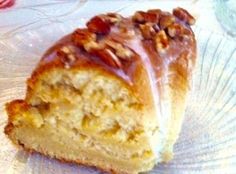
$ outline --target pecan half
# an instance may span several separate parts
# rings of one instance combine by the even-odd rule
[[[147,11],[148,14],[152,14],[156,15],[156,21],[154,22],[158,23],[162,12],[160,9],[151,9]]]
[[[157,15],[160,16],[162,12],[160,9],[151,9],[146,12],[148,13],[152,13]]]
[[[110,24],[114,24],[120,22],[122,20],[122,16],[116,13],[106,13],[108,14],[104,15],[105,18]]]
[[[113,41],[109,40],[108,39],[105,43],[114,50],[115,50],[115,54],[120,58],[124,60],[128,60],[133,56],[133,52],[128,48],[124,46],[120,43]]]
[[[169,46],[169,41],[168,37],[165,32],[164,30],[160,30],[155,36],[155,41],[154,39],[155,43],[156,49],[159,53],[165,53]]]
[[[159,19],[159,16],[157,14],[153,13],[149,13],[141,11],[137,11],[134,15],[132,19],[134,22],[141,23],[150,22],[157,23]]]
[[[75,51],[73,47],[71,46],[63,46],[61,49],[61,51],[67,54],[71,54],[75,53]]]
[[[195,20],[193,16],[186,10],[182,8],[178,7],[178,8],[173,9],[173,15],[175,16],[182,21],[186,22],[187,24],[191,25],[195,24]]]
[[[60,48],[57,52],[57,54],[61,61],[62,61],[66,68],[69,68],[71,64],[75,61],[76,61],[75,51],[73,47],[69,46],[64,46]]]
[[[142,35],[144,39],[152,39],[156,32],[156,26],[154,30],[154,24],[150,23],[145,23],[147,24],[140,24],[139,27],[141,31]]]
[[[175,23],[171,25],[170,25],[167,29],[169,36],[174,37],[172,38],[177,37],[185,37],[191,34],[191,31],[186,28],[184,28],[181,24]]]
[[[98,16],[96,16],[94,17],[88,21],[88,23],[86,24],[88,28],[89,31],[99,34],[108,34],[110,31],[110,25],[108,21],[102,17]]]
[[[72,40],[76,45],[80,46],[84,46],[84,44],[94,41],[96,41],[96,35],[88,30],[89,29],[77,29],[73,32],[72,36]]]
[[[157,32],[161,31],[160,30],[160,28],[158,24],[154,24],[153,27],[153,29]]]
[[[170,15],[172,14],[166,13],[165,14],[161,14],[160,20],[159,23],[161,29],[165,29],[166,28],[175,22],[175,20],[174,16]]]
[[[89,42],[85,43],[83,47],[84,47],[84,49],[88,52],[92,52],[90,51],[95,50],[102,49],[102,45],[94,41]]]
[[[119,30],[122,35],[123,36],[127,39],[130,39],[134,37],[135,36],[135,32],[133,26],[130,26],[130,21],[129,21],[125,19],[123,20],[118,24],[118,28]]]
[[[105,49],[97,50],[96,49],[95,55],[96,55],[101,58],[104,62],[105,63],[110,66],[114,68],[121,68],[121,66],[122,66],[120,61],[119,59],[110,49],[106,48]]]
[[[179,24],[176,23],[171,25],[168,27],[168,33],[171,37],[175,37],[181,35],[182,35],[182,26]]]

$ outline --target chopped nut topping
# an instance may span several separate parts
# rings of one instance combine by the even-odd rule
[[[159,9],[151,9],[146,12],[149,14],[154,14],[156,16],[156,20],[153,22],[158,23],[159,22],[162,11]]]
[[[115,68],[121,68],[121,66],[122,66],[120,61],[119,59],[110,49],[106,48],[105,49],[99,50],[98,50],[94,53],[101,58],[106,64]]]
[[[162,30],[158,32],[155,37],[155,42],[156,48],[159,53],[165,53],[166,49],[168,49],[169,45],[169,41],[167,36],[164,30]]]
[[[71,46],[64,46],[60,49],[60,53],[61,51],[63,55],[71,55],[75,54],[75,51],[73,47]]]
[[[83,45],[89,42],[96,41],[96,35],[93,33],[89,31],[87,30],[89,29],[79,29],[75,30],[72,36],[72,39],[75,44],[79,46],[85,46]]]
[[[71,54],[70,55],[69,53],[68,58],[70,61],[71,62],[75,61],[76,59],[75,55]]]
[[[120,22],[122,20],[122,16],[116,13],[106,13],[108,14],[104,15],[105,18],[109,23],[114,24]]]
[[[145,12],[139,11],[135,13],[132,19],[133,19],[133,21],[141,23],[144,23],[145,21],[144,16]]]
[[[191,25],[195,24],[195,20],[193,16],[186,10],[182,8],[178,7],[179,8],[175,8],[173,11],[173,15],[177,17],[179,19],[185,22],[190,25]]]
[[[160,31],[160,27],[157,25],[159,24],[155,24],[154,23],[153,28],[156,32],[159,32]]]
[[[135,34],[138,34],[141,32],[144,39],[151,39],[154,44],[157,51],[160,54],[166,53],[167,49],[170,47],[170,43],[172,43],[172,39],[175,41],[187,38],[191,38],[191,29],[183,23],[183,21],[188,24],[193,24],[195,20],[187,11],[181,8],[177,8],[173,10],[173,14],[156,9],[149,10],[146,12],[141,11],[137,11],[132,18],[132,23],[129,18],[124,18],[120,15],[115,13],[101,14],[103,15],[96,16],[89,20],[87,24],[86,23],[88,29],[78,29],[73,33],[72,38],[73,42],[78,46],[82,47],[86,51],[94,56],[100,57],[102,61],[108,65],[115,68],[120,68],[125,61],[123,60],[130,60],[134,55],[133,50],[121,42],[121,39],[125,41],[131,38],[134,38]],[[61,51],[67,55],[66,58],[70,60],[66,62],[68,62],[76,60],[75,54],[70,54],[70,49],[63,47]],[[111,27],[113,27],[112,33],[108,36],[101,36],[101,35],[109,34],[111,30]],[[137,33],[137,27],[141,30]]]
[[[151,9],[146,12],[151,13],[158,15],[159,17],[162,12],[160,9],[159,9]]]
[[[142,33],[142,35],[144,38],[145,39],[152,39],[156,32],[154,28],[154,25],[151,23],[148,23],[144,24],[140,24],[139,27]]]
[[[110,26],[109,22],[104,19],[105,18],[98,16],[96,16],[91,19],[90,20],[86,25],[87,25],[89,31],[94,32],[98,34],[108,34],[110,31]]]
[[[175,22],[175,20],[174,16],[170,15],[172,14],[167,13],[166,14],[162,14],[160,18],[160,22],[159,22],[161,30],[162,29],[164,29],[171,25],[171,24]]]
[[[117,56],[121,58],[121,59],[128,60],[132,57],[133,53],[132,51],[121,46],[122,47],[118,47],[116,51]]]
[[[58,50],[57,54],[60,58],[63,63],[64,63],[67,68],[69,68],[71,63],[72,63],[76,60],[75,51],[74,52],[73,47],[69,46],[64,46],[59,50]]]
[[[94,49],[101,49],[102,46],[97,43],[96,40],[96,36],[95,34],[91,32],[86,29],[77,29],[73,34],[72,39],[77,45],[82,47],[87,51],[89,52]],[[67,51],[69,50],[64,50]]]
[[[175,23],[171,25],[168,27],[168,32],[169,36],[174,37],[182,37],[190,35],[192,33],[187,29],[185,28],[181,25],[177,23]]]
[[[182,34],[182,29],[183,29],[181,25],[176,23],[173,24],[168,27],[168,34],[172,37],[178,36]]]
[[[84,49],[89,52],[93,51],[91,50],[101,49],[102,47],[103,46],[98,43],[94,41],[90,41],[92,42],[88,42],[84,44]]]
[[[134,15],[132,19],[133,19],[133,21],[140,23],[150,22],[157,23],[159,19],[159,16],[155,13],[148,13],[141,11],[137,11]]]
[[[61,48],[61,52],[62,51],[67,54],[70,54],[71,52],[71,50],[67,47],[65,46]]]
[[[118,28],[122,35],[126,37],[125,38],[129,39],[134,37],[135,35],[135,33],[134,28],[130,27],[128,23],[127,25],[127,21],[124,21],[123,19],[123,21],[119,23]]]
[[[108,41],[107,39],[106,44],[109,46],[113,49],[115,50],[115,54],[120,58],[126,60],[130,59],[133,55],[133,53],[129,48],[125,47],[121,44],[120,43],[109,40]]]

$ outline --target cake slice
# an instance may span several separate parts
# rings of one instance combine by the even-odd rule
[[[118,173],[127,173],[134,174],[151,170],[159,162],[164,162],[171,159],[173,146],[178,137],[180,130],[185,108],[187,95],[196,57],[196,44],[193,32],[190,27],[196,20],[185,10],[181,8],[175,8],[172,14],[156,9],[145,12],[141,11],[136,12],[132,17],[126,18],[114,13],[98,15],[89,20],[86,28],[78,28],[72,33],[64,37],[60,40],[45,53],[27,82],[26,96],[24,100],[15,100],[5,105],[9,118],[4,131],[11,141],[29,151],[37,152],[60,160],[98,167],[103,170]]]

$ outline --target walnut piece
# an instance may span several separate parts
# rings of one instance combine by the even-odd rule
[[[186,10],[182,8],[178,7],[178,8],[173,9],[173,15],[182,21],[186,22],[187,24],[191,25],[195,24],[195,20],[193,16]]]
[[[169,46],[169,42],[168,37],[165,32],[164,30],[160,30],[155,36],[155,41],[154,39],[155,43],[156,49],[159,53],[165,53]]]

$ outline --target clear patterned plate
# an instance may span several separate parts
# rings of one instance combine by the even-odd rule
[[[158,165],[151,173],[156,174],[219,174],[236,174],[236,42],[220,35],[196,27],[194,28],[198,45],[198,63],[194,74],[193,87],[190,96],[181,134],[179,139],[174,148],[175,156],[171,163]],[[58,22],[53,22],[48,26],[43,26],[26,31],[17,33],[11,36],[0,39],[0,146],[0,174],[83,174],[102,173],[95,169],[71,164],[67,164],[61,163],[56,160],[45,157],[38,154],[34,154],[30,155],[13,147],[3,133],[3,128],[6,123],[6,114],[3,107],[4,103],[13,99],[23,97],[25,90],[25,81],[38,61],[43,52],[54,42],[59,38],[75,29],[76,27],[83,26],[86,18],[78,20],[72,18],[64,23]]]

